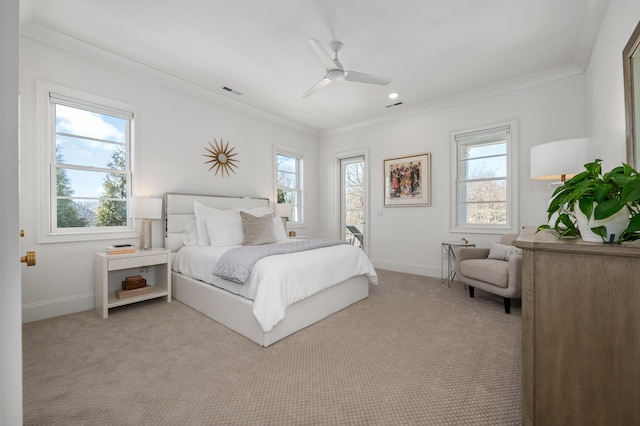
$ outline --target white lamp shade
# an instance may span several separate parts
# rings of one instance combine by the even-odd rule
[[[289,203],[277,203],[275,207],[275,212],[277,217],[290,217],[292,212],[292,205]]]
[[[133,201],[134,213],[134,217],[138,218],[147,219],[162,219],[162,199],[157,198],[137,197]]]
[[[564,140],[546,143],[532,147],[531,152],[530,177],[536,180],[561,180],[563,177],[568,178],[572,177],[584,170],[584,164],[595,161],[592,152],[592,145],[590,140],[585,138],[578,138],[576,139]]]

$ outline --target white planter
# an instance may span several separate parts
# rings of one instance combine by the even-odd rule
[[[603,220],[593,220],[593,212],[589,220],[576,205],[575,213],[580,233],[583,241],[594,242],[603,242],[602,237],[592,232],[591,229],[600,226],[605,226],[607,230],[607,235],[606,242],[609,242],[612,234],[614,234],[613,241],[617,242],[628,224],[630,216],[628,209],[624,208],[615,214]]]

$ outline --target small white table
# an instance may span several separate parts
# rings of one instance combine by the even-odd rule
[[[162,248],[154,248],[147,250],[138,250],[134,253],[111,255],[104,252],[96,253],[94,260],[94,275],[95,309],[102,318],[108,318],[108,309],[155,298],[166,297],[167,302],[171,302],[171,279],[170,250]],[[147,294],[123,299],[116,298],[115,290],[121,287],[121,282],[126,275],[147,275],[147,284],[153,286],[153,291]]]
[[[467,242],[461,241],[451,241],[447,242],[442,242],[442,274],[441,278],[443,282],[446,280],[449,287],[454,280],[457,271],[455,265],[456,258],[456,254],[455,249],[462,247],[475,247],[475,244]],[[447,273],[445,277],[445,261],[446,263],[446,269]]]

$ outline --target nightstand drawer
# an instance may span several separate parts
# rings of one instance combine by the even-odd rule
[[[108,271],[116,270],[146,266],[152,265],[163,264],[167,263],[168,258],[166,254],[161,254],[157,255],[141,256],[123,258],[121,259],[108,259]]]

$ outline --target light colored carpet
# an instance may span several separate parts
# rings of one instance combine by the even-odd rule
[[[473,300],[459,282],[449,288],[438,279],[379,270],[380,285],[371,287],[370,297],[265,349],[178,302],[150,301],[111,310],[108,320],[100,319],[93,310],[23,325],[24,389],[24,420],[27,425],[510,425],[521,423],[521,313],[519,301],[514,301],[511,315],[504,314],[502,299],[477,290]]]

